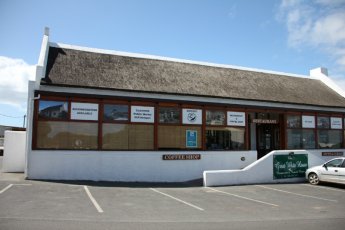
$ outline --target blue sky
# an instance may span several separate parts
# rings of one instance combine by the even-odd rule
[[[234,65],[296,74],[309,75],[309,70],[320,66],[327,67],[331,78],[345,89],[345,0],[263,0],[141,0],[96,0],[62,0],[58,1],[44,0],[0,0],[0,125],[8,125],[23,126],[23,116],[26,112],[26,85],[28,79],[34,79],[34,65],[37,63],[45,25],[50,28],[50,41],[88,47],[147,54],[214,63]]]

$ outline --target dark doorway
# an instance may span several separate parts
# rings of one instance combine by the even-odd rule
[[[280,149],[280,138],[279,125],[267,124],[257,124],[257,143],[258,159],[264,156],[271,151]]]
[[[280,149],[280,133],[279,118],[279,114],[265,113],[257,113],[256,115],[256,119],[253,119],[253,123],[256,123],[256,132],[257,142],[256,140],[257,145],[258,159],[264,156],[271,151]]]

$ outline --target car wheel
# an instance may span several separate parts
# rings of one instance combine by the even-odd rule
[[[319,179],[316,173],[310,173],[308,176],[308,180],[310,184],[315,185],[319,184]]]

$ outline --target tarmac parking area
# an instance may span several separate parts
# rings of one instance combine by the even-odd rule
[[[209,188],[201,187],[192,187],[164,184],[132,184],[72,182],[65,183],[23,180],[12,181],[0,180],[0,229],[108,229],[256,229],[260,228],[269,229],[326,229],[342,229],[345,224],[345,186],[332,186],[328,185],[314,186],[307,184],[279,184],[214,187]]]

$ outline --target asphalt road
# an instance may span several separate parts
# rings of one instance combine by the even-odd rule
[[[77,182],[55,182],[20,180],[6,180],[6,174],[0,174],[0,230],[7,230],[23,229],[28,230],[87,229],[138,229],[142,230],[175,229],[189,229],[193,230],[210,229],[263,229],[268,230],[275,229],[284,230],[290,229],[336,230],[344,229],[345,223],[345,187],[328,185],[316,186],[305,184],[278,184],[237,186],[206,188],[198,186],[190,186],[174,184],[132,184]]]

